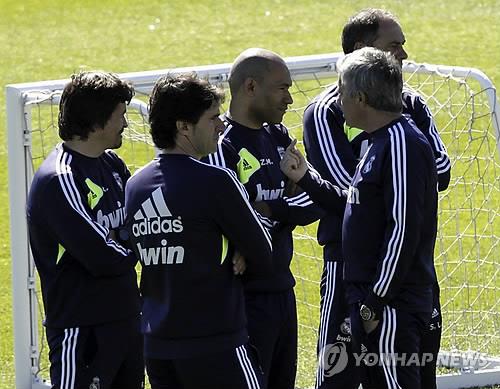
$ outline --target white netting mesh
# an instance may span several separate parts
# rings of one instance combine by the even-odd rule
[[[416,66],[404,74],[407,84],[422,94],[434,115],[441,136],[447,147],[452,163],[452,176],[449,189],[440,195],[438,240],[436,246],[436,266],[442,290],[441,294],[444,322],[442,348],[448,350],[473,350],[490,355],[500,355],[499,287],[500,255],[499,239],[500,231],[500,168],[498,142],[493,123],[495,107],[488,102],[488,93],[493,89],[483,89],[475,79],[466,74],[462,77],[450,76]],[[305,228],[297,228],[295,232],[295,254],[293,270],[297,280],[296,292],[299,314],[299,361],[297,387],[311,387],[314,380],[317,326],[319,321],[319,284],[322,267],[322,251],[316,242],[316,224]],[[34,101],[31,92],[26,118],[29,122],[31,142],[27,172],[28,177],[59,140],[57,134],[57,104],[60,91],[46,95],[38,94],[38,101]],[[147,124],[140,112],[144,112],[147,92],[153,85],[142,85],[138,102],[128,109],[129,125],[123,146],[118,152],[133,171],[151,159],[154,153],[149,137]],[[335,74],[310,74],[305,79],[295,80],[293,88],[294,105],[285,117],[285,122],[295,137],[302,139],[301,127],[302,113],[308,102],[337,79]],[[41,375],[48,376],[47,356],[42,354]]]

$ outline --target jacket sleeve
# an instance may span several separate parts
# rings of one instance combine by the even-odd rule
[[[43,214],[59,244],[87,269],[93,276],[98,277],[112,276],[122,274],[132,270],[136,263],[136,259],[132,252],[110,238],[110,231],[96,221],[85,199],[86,194],[79,190],[72,173],[63,173],[52,178],[44,193]]]
[[[434,154],[438,176],[438,187],[440,192],[447,189],[450,181],[451,171],[451,163],[445,145],[441,139],[432,115],[429,109],[420,95],[412,94],[410,98],[414,101],[408,101],[407,104],[411,104],[413,108],[411,112],[411,117],[414,122],[427,139],[430,144]]]
[[[314,222],[324,215],[324,211],[312,202],[306,193],[295,194],[274,200],[265,200],[271,211],[271,218],[267,218],[257,213],[261,221],[266,227],[270,229],[276,226],[278,222],[293,225],[307,225]],[[207,162],[213,165],[227,168],[233,171],[237,174],[240,157],[232,145],[228,140],[224,139],[218,146],[217,151],[206,158]],[[288,136],[287,129],[280,125],[282,131],[286,133],[287,147],[291,140]]]
[[[265,201],[271,209],[271,218],[283,224],[305,226],[318,220],[325,215],[324,210],[312,201],[308,194],[295,185],[284,175],[283,176],[287,183],[287,187],[290,186],[293,188],[290,192],[286,191],[284,196],[278,199]],[[292,140],[289,135],[288,130],[284,125],[276,125],[283,143],[284,148],[288,147]]]
[[[344,131],[344,121],[342,113],[339,108],[320,99],[307,107],[304,113],[303,120],[303,133],[306,156],[307,159],[320,174],[322,178],[337,186],[342,189],[347,190],[351,182],[357,163],[357,158]]]
[[[237,174],[237,167],[240,157],[237,152],[234,148],[232,144],[225,138],[221,138],[221,141],[219,141],[216,152],[215,152],[205,157],[201,160],[211,165],[226,168],[231,170]]]
[[[224,235],[229,241],[244,257],[247,263],[247,272],[251,274],[265,274],[270,272],[272,267],[271,263],[272,259],[272,247],[271,238],[268,231],[261,223],[258,216],[248,201],[248,195],[245,189],[237,179],[234,173],[223,168],[220,184],[216,185],[217,193],[214,193],[213,199],[216,222],[220,227]]]
[[[316,170],[310,166],[307,172],[297,184],[307,193],[314,202],[318,204],[327,211],[334,212],[343,215],[346,201],[345,195],[347,191],[343,191],[337,186],[322,178]]]
[[[314,222],[324,216],[324,210],[312,201],[308,193],[300,190],[300,193],[293,196],[285,196],[285,197],[273,200],[267,200],[266,202],[269,206],[271,210],[271,218],[281,223],[292,225],[296,225],[305,226]]]
[[[429,177],[433,175],[431,162],[425,160],[420,147],[416,144],[406,143],[408,139],[401,128],[397,130],[391,130],[390,143],[387,147],[386,155],[383,165],[383,187],[385,207],[385,228],[384,237],[379,254],[376,274],[373,279],[373,286],[363,303],[373,308],[379,316],[383,308],[398,292],[401,284],[409,275],[409,271],[415,260],[416,250],[421,238],[426,201],[425,196],[430,192],[425,189],[431,185],[435,187],[431,190],[436,190],[434,179],[432,185]]]

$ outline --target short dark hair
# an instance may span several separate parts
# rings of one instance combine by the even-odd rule
[[[269,71],[272,63],[268,58],[254,56],[256,57],[253,57],[246,58],[234,64],[231,70],[228,82],[230,87],[231,94],[235,96],[247,78],[251,78],[259,82],[261,82]]]
[[[377,38],[379,27],[382,20],[389,20],[397,22],[397,18],[391,13],[385,10],[373,8],[368,8],[361,11],[351,17],[344,27],[342,33],[342,47],[345,54],[352,53],[355,49],[355,45],[357,42],[361,42],[368,46],[373,46],[373,44]]]
[[[85,141],[88,137],[89,133],[95,131],[96,127],[104,127],[119,103],[129,103],[134,95],[134,91],[133,87],[129,82],[121,80],[118,76],[112,73],[97,71],[86,71],[77,73],[72,75],[71,79],[64,89],[60,100],[58,122],[60,138],[66,141],[71,140],[76,136]]]
[[[371,47],[364,47],[346,56],[339,66],[339,75],[342,86],[342,92],[351,97],[361,94],[365,96],[367,104],[376,110],[380,110],[392,112],[401,112],[402,108],[402,94],[403,82],[401,66],[397,59],[390,53]]]
[[[149,120],[153,142],[159,149],[167,149],[175,147],[176,143],[177,129],[176,121],[180,120],[185,121],[189,123],[196,124],[204,112],[209,109],[214,102],[224,102],[224,92],[207,81],[199,78],[194,74],[184,74],[176,76],[169,75],[164,76],[157,80],[149,100]]]

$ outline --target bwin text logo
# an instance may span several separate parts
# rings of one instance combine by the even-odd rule
[[[285,181],[280,181],[281,188],[277,189],[263,189],[261,183],[257,184],[257,190],[256,201],[274,200],[283,197],[284,193]]]
[[[151,235],[173,233],[171,232],[179,233],[183,231],[182,218],[172,219],[172,214],[168,208],[162,193],[161,188],[158,188],[151,193],[151,197],[141,204],[141,208],[135,213],[134,218],[135,222],[132,226],[132,232],[135,237]],[[168,246],[166,238],[160,241],[160,247],[142,247],[141,242],[136,243],[137,250],[140,256],[140,260],[145,266],[156,265],[182,264],[184,257],[184,248],[181,246]]]
[[[117,202],[118,208],[107,214],[103,214],[102,210],[98,210],[97,215],[97,221],[100,225],[104,226],[109,229],[113,229],[117,228],[121,226],[125,223],[125,208],[121,206],[121,202]]]
[[[145,266],[163,264],[161,265],[178,264],[182,264],[184,257],[184,248],[181,246],[167,246],[167,242],[164,238],[161,242],[162,247],[143,248],[140,243],[136,244],[142,262]]]
[[[135,223],[132,226],[132,232],[135,237],[147,235],[167,233],[179,233],[183,231],[183,227],[181,218],[172,219],[172,215],[166,204],[160,187],[151,193],[151,198],[149,198],[141,204],[141,209],[136,212],[134,216]]]

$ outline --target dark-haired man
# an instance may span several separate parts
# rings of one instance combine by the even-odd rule
[[[139,322],[140,303],[135,270],[136,256],[117,239],[125,223],[124,200],[124,186],[130,175],[124,163],[112,150],[122,145],[122,133],[127,125],[125,115],[127,106],[134,94],[132,86],[111,73],[99,72],[82,72],[72,76],[61,95],[59,121],[59,135],[63,140],[42,164],[36,173],[30,190],[27,211],[31,248],[40,277],[46,317],[45,322],[48,343],[52,387],[57,389],[90,388],[138,389],[143,387],[144,370],[142,337]]]
[[[166,76],[158,80],[151,95],[149,120],[154,144],[162,153],[133,176],[126,187],[126,206],[131,242],[142,264],[141,289],[143,300],[142,330],[144,334],[147,373],[153,389],[173,388],[196,389],[261,389],[262,377],[255,351],[249,344],[242,283],[240,278],[234,274],[232,259],[235,252],[241,253],[246,260],[248,274],[265,274],[271,269],[271,240],[248,201],[248,195],[231,171],[204,163],[200,159],[216,150],[218,139],[223,130],[223,124],[219,118],[219,108],[224,96],[222,92],[207,82],[188,74],[175,77]]]
[[[357,388],[357,376],[351,372],[354,367],[354,359],[350,352],[349,316],[348,307],[345,301],[342,278],[344,257],[342,253],[341,238],[342,214],[331,212],[321,219],[318,229],[318,241],[324,248],[324,267],[320,293],[321,297],[318,355],[319,362],[315,386],[322,389]],[[321,176],[345,190],[349,187],[356,165],[368,148],[368,134],[356,128],[346,125],[339,99],[339,86],[335,84],[328,88],[311,102],[304,112],[304,142],[308,160],[319,172]],[[392,53],[400,64],[408,57],[404,47],[405,37],[398,21],[390,12],[380,9],[365,9],[352,16],[344,27],[342,34],[342,45],[345,55],[366,46],[373,47]],[[450,179],[450,162],[444,145],[440,138],[431,114],[422,97],[413,91],[405,88],[402,93],[403,105],[403,113],[410,117],[426,137],[433,149],[438,173],[439,190],[446,190]],[[421,369],[425,388],[435,388],[435,365],[440,344],[441,320],[439,297],[439,288],[436,283],[434,298],[434,312],[422,345],[425,351],[434,354],[433,360]],[[350,356],[348,367],[342,372],[332,375],[324,358],[323,351],[336,342],[342,343]]]

